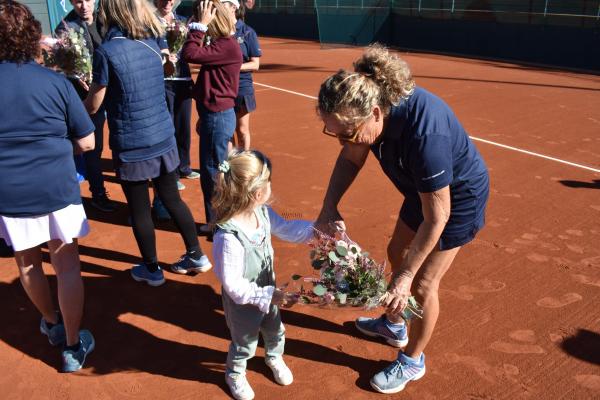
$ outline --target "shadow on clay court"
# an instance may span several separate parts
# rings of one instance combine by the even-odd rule
[[[576,334],[565,339],[560,345],[563,351],[570,355],[579,359],[596,365],[600,365],[600,334],[584,329],[579,329]]]
[[[168,280],[166,284],[157,288],[134,282],[127,271],[114,270],[94,263],[82,262],[86,300],[82,328],[91,329],[96,339],[96,348],[86,363],[86,372],[94,376],[127,371],[140,371],[173,378],[211,383],[227,391],[223,376],[227,348],[218,349],[190,343],[190,337],[202,344],[201,335],[207,335],[229,341],[229,334],[222,312],[221,297],[211,286],[200,283],[198,277],[189,282]],[[0,307],[5,320],[0,331],[0,339],[17,350],[54,368],[60,366],[60,351],[48,345],[46,338],[37,331],[40,317],[22,288],[18,278],[9,283],[0,283]],[[287,337],[285,354],[317,362],[348,366],[359,373],[358,386],[367,390],[369,376],[386,366],[387,361],[375,361],[347,354],[340,345],[335,350],[313,342]],[[346,333],[344,327],[326,320],[289,310],[283,310],[282,317],[285,325],[295,325],[301,328],[332,332],[342,335]],[[118,261],[135,262],[137,257],[110,250],[82,246],[81,254],[104,257]],[[271,374],[261,356],[249,361],[248,367],[271,378]],[[49,275],[52,293],[56,293],[56,277]],[[44,250],[44,260],[48,262],[48,252]],[[180,336],[185,336],[187,343],[181,343]]]
[[[87,219],[109,224],[131,227],[129,216],[129,211],[127,203],[115,200],[111,200],[116,206],[116,211],[108,213],[107,212],[103,212],[90,205],[91,198],[82,197],[83,205],[84,203]],[[153,218],[155,229],[165,231],[178,233],[179,232],[173,222],[169,220],[167,221],[160,221],[155,218]],[[196,229],[198,232],[200,227],[204,223],[196,222]],[[199,234],[199,236],[206,236],[206,234]]]
[[[597,179],[590,182],[577,181],[573,180],[560,180],[559,182],[565,186],[572,188],[579,188],[596,189],[600,189],[600,179]]]

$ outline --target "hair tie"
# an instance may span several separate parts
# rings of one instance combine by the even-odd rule
[[[226,173],[230,171],[230,165],[228,161],[226,160],[225,160],[218,165],[218,170],[224,173]]]

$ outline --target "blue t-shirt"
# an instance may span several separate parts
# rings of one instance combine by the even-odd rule
[[[371,150],[379,161],[384,172],[406,199],[420,209],[420,200],[418,193],[430,193],[450,185],[451,201],[451,218],[446,228],[452,231],[454,222],[457,226],[466,223],[466,219],[476,219],[481,218],[487,199],[489,187],[487,168],[481,156],[464,129],[448,105],[436,96],[421,88],[416,88],[413,94],[397,106],[392,107],[388,121],[380,142],[372,145]]]
[[[241,48],[244,63],[249,62],[251,57],[261,57],[262,55],[256,32],[241,20],[236,21],[236,31],[235,36]],[[240,72],[239,87],[238,96],[250,95],[254,93],[252,74],[249,70],[245,72]]]
[[[72,84],[65,77],[34,62],[19,64],[3,61],[0,65],[0,156],[0,171],[2,171],[2,183],[0,187],[0,215],[18,217],[43,215],[66,207],[71,204],[81,204],[80,189],[77,181],[73,155],[72,139],[82,138],[94,132],[95,128]]]

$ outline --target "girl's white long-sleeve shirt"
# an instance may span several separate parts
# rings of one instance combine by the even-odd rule
[[[268,312],[275,286],[260,287],[255,283],[244,278],[245,264],[245,253],[244,248],[238,239],[233,234],[218,230],[213,240],[214,271],[222,285],[223,289],[236,304],[251,304],[256,306],[263,312]],[[285,220],[268,206],[268,214],[271,226],[271,233],[283,240],[298,243],[308,242],[313,236],[313,223],[305,220]],[[265,234],[264,226],[260,226],[252,231],[243,230],[247,237],[255,237],[260,240]]]

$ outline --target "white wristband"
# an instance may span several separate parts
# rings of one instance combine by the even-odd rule
[[[197,22],[193,22],[188,25],[189,30],[196,31],[207,32],[208,28],[207,25]]]

